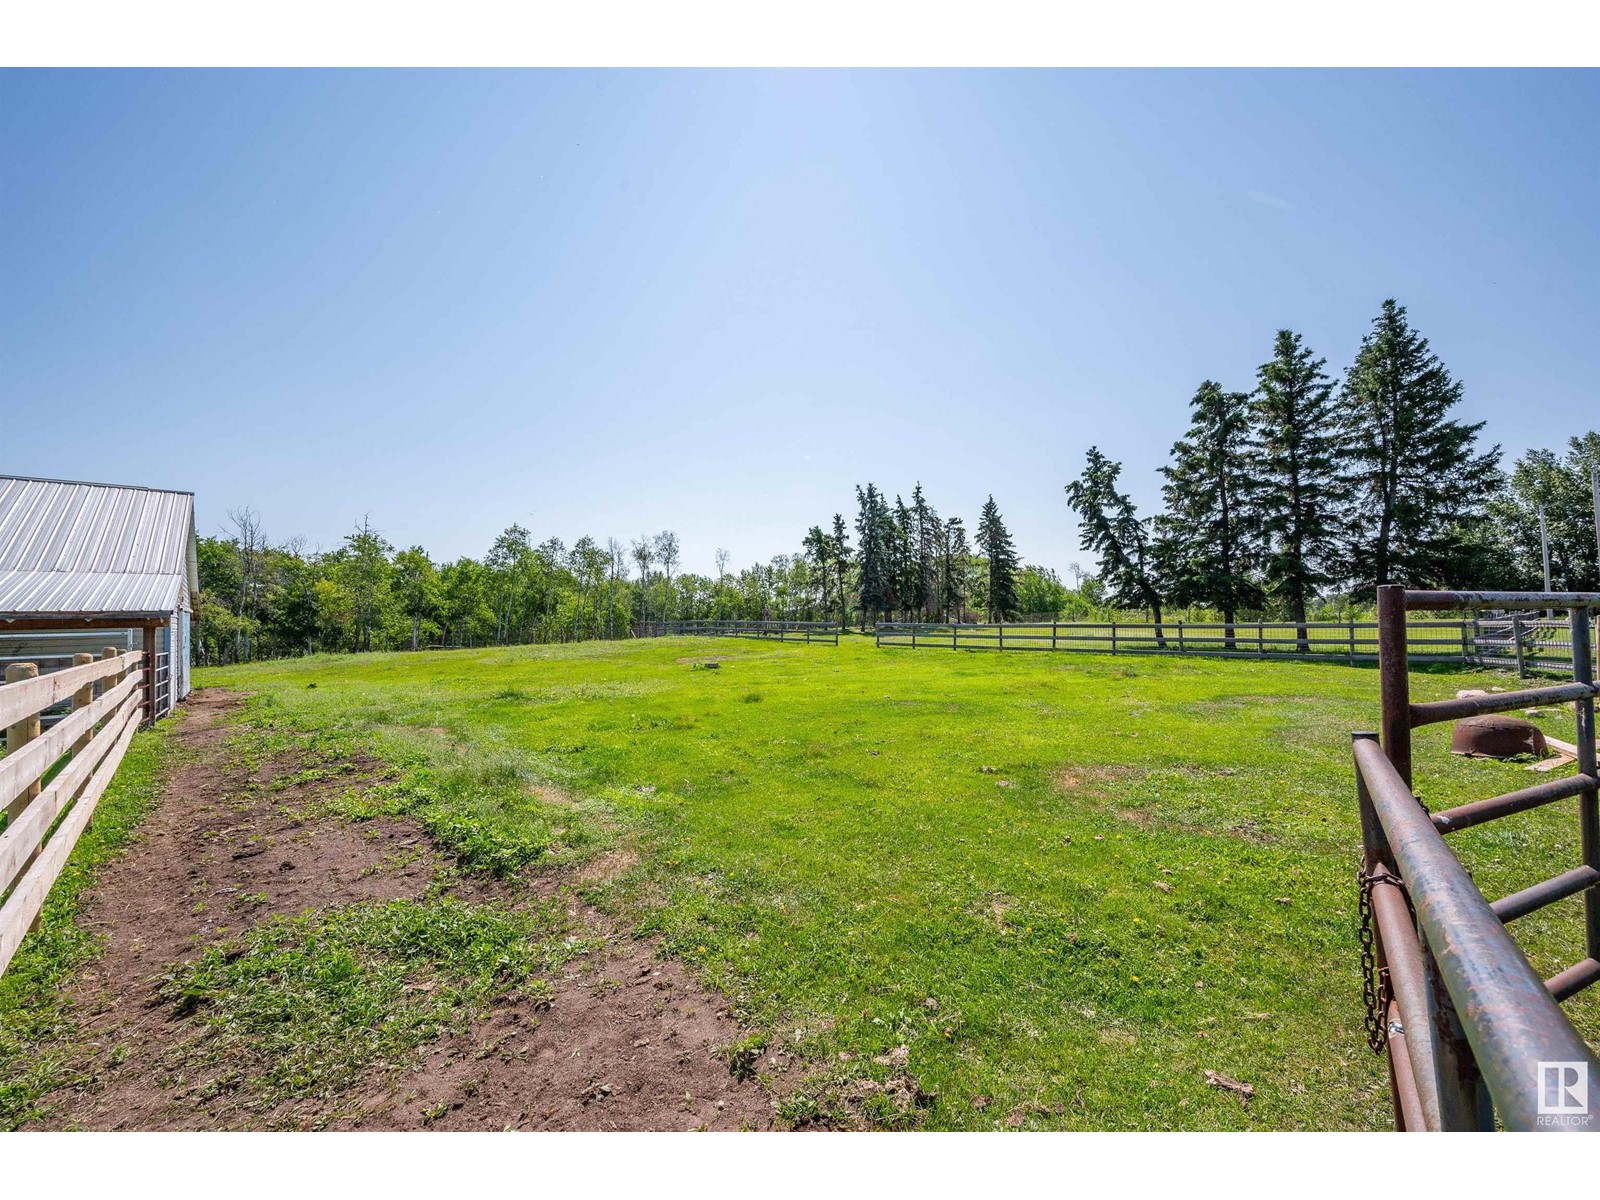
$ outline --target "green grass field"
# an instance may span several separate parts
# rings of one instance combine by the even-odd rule
[[[729,994],[754,1036],[799,1057],[781,1113],[795,1123],[829,1119],[855,1081],[909,1069],[936,1100],[905,1115],[886,1103],[873,1120],[938,1128],[1370,1128],[1389,1119],[1384,1067],[1364,1046],[1355,935],[1357,835],[1348,732],[1377,725],[1377,673],[1335,665],[876,649],[854,636],[837,647],[681,639],[405,655],[322,657],[197,672],[200,685],[248,689],[263,754],[277,739],[337,755],[360,746],[387,760],[425,803],[429,828],[468,857],[509,872],[611,855],[630,867],[588,894]],[[1468,832],[1456,843],[1491,899],[1576,862],[1577,819],[1569,803]],[[1451,758],[1443,727],[1418,732],[1418,788],[1433,808],[1536,781],[1515,765]],[[1516,924],[1536,966],[1548,974],[1582,956],[1576,901]],[[1414,676],[1417,699],[1445,697],[1484,673],[1440,672]],[[1207,1068],[1254,1084],[1251,1102],[1205,1085]],[[1568,1006],[1590,1035],[1600,1026],[1592,1001]],[[1550,717],[1547,728],[1570,738],[1570,718]],[[907,1048],[906,1066],[872,1059]]]

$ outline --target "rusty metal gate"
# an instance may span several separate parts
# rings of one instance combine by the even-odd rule
[[[1600,979],[1600,808],[1597,787],[1594,666],[1591,623],[1600,607],[1600,593],[1485,593],[1414,591],[1387,585],[1378,592],[1382,732],[1352,735],[1364,850],[1360,875],[1362,950],[1369,1040],[1375,1052],[1387,1052],[1396,1128],[1411,1131],[1513,1129],[1600,1130],[1600,1064],[1558,1003]],[[1407,612],[1519,608],[1565,609],[1569,612],[1573,682],[1548,687],[1425,703],[1410,702],[1407,663]],[[1535,705],[1574,703],[1578,752],[1576,775],[1430,814],[1412,792],[1412,729],[1430,724]],[[1576,796],[1583,862],[1567,872],[1490,903],[1443,840],[1451,832]],[[1509,922],[1557,901],[1582,894],[1586,957],[1547,981],[1539,977],[1505,927]]]

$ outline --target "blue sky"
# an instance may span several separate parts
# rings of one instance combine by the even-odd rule
[[[1061,492],[1092,443],[1126,463],[1125,481],[1147,509],[1159,501],[1157,472],[1202,378],[1248,389],[1278,327],[1294,327],[1341,372],[1384,297],[1397,296],[1466,388],[1463,412],[1512,455],[1600,426],[1599,74],[1578,72],[572,72],[7,72],[0,77],[0,471],[194,489],[203,532],[220,528],[230,507],[254,505],[270,533],[332,547],[366,511],[391,540],[447,557],[479,553],[513,520],[545,538],[678,530],[689,569],[710,571],[714,547],[729,547],[738,566],[797,548],[807,526],[852,510],[856,482],[907,494],[919,478],[940,512],[969,520],[992,491],[1027,562],[1089,565]]]

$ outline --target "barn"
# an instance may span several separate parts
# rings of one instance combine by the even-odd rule
[[[146,654],[149,711],[166,716],[189,691],[191,614],[198,589],[198,563],[192,492],[0,475],[0,664],[36,662],[41,673],[70,667],[76,654],[100,654],[107,646]]]

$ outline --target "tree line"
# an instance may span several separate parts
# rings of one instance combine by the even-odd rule
[[[1499,446],[1480,447],[1481,426],[1452,416],[1463,391],[1397,303],[1387,300],[1340,381],[1297,333],[1282,329],[1248,392],[1204,380],[1189,401],[1190,423],[1162,469],[1162,511],[1142,516],[1121,485],[1122,466],[1091,445],[1081,474],[1065,487],[1066,504],[1082,526],[1081,547],[1099,560],[1094,574],[1072,563],[1070,585],[1047,566],[1023,563],[992,494],[970,532],[961,516],[941,516],[917,482],[908,502],[870,483],[856,488],[854,521],[840,513],[808,529],[797,552],[730,572],[728,551],[716,550],[714,576],[681,570],[681,542],[672,530],[630,539],[581,537],[569,546],[512,524],[481,557],[436,563],[421,545],[398,550],[365,518],[331,551],[308,552],[301,538],[271,544],[254,509],[232,511],[230,531],[200,539],[195,645],[202,664],[321,652],[627,638],[647,622],[716,619],[828,620],[837,622],[1010,620],[1019,616],[1103,620],[1142,612],[1160,629],[1164,618],[1307,621],[1348,615],[1370,603],[1377,585],[1528,590],[1542,586],[1541,510],[1550,539],[1552,583],[1559,590],[1600,590],[1589,478],[1600,462],[1600,432],[1572,438],[1564,452],[1533,449],[1502,473]]]
[[[799,551],[730,572],[728,551],[717,549],[713,577],[680,570],[680,540],[672,530],[628,540],[581,537],[569,547],[558,537],[536,543],[528,529],[514,524],[499,535],[484,556],[437,563],[421,545],[398,550],[366,517],[333,550],[308,552],[301,538],[273,544],[251,508],[229,512],[230,531],[198,539],[199,581],[194,638],[198,662],[213,664],[301,654],[605,639],[632,636],[643,624],[663,621],[751,619],[869,621],[892,618],[972,620],[979,613],[1053,612],[1070,605],[1069,592],[1052,570],[1020,566],[993,498],[983,508],[973,546],[960,518],[940,519],[917,485],[909,507],[897,497],[892,507],[874,484],[858,490],[857,548],[841,515],[807,533]]]
[[[260,515],[248,508],[230,513],[231,530],[199,539],[199,592],[193,636],[197,662],[213,664],[289,655],[445,646],[457,647],[629,637],[642,621],[692,619],[818,619],[823,612],[821,584],[805,554],[784,555],[730,573],[727,552],[718,550],[716,578],[679,571],[679,540],[671,531],[624,541],[583,536],[569,546],[557,537],[536,542],[528,529],[514,524],[499,535],[484,556],[437,563],[421,545],[398,550],[366,518],[331,551],[308,552],[299,538],[274,546],[262,533]]]

